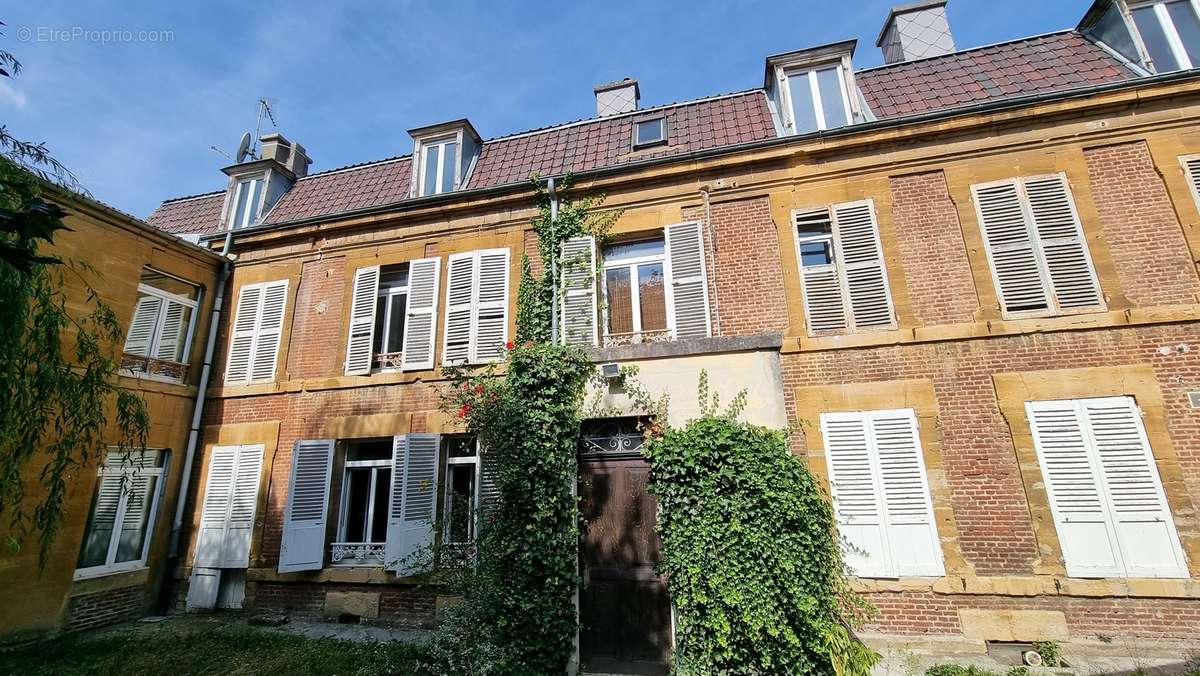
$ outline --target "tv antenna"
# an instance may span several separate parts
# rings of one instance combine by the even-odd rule
[[[241,164],[248,159],[259,160],[257,145],[260,137],[263,118],[267,118],[273,128],[278,128],[272,107],[275,100],[264,97],[260,97],[257,102],[257,114],[253,137],[249,132],[243,133],[233,157],[216,146],[211,144],[210,149],[237,164]]]

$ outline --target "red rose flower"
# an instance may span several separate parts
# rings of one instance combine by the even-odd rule
[[[471,406],[468,404],[464,404],[460,409],[458,413],[458,418],[465,418],[469,414],[471,410]]]
[[[505,347],[508,351],[514,349],[514,343],[513,341],[510,341],[506,342]]]
[[[484,389],[482,385],[477,385],[475,388],[475,392],[478,394],[482,394],[484,391]]]

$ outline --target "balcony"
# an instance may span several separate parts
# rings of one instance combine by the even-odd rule
[[[342,567],[378,567],[385,564],[385,543],[334,542],[330,544],[331,565]]]
[[[156,359],[149,357],[126,352],[122,355],[120,371],[122,375],[152,379],[175,383],[180,383],[186,380],[189,369],[189,365],[176,362]]]
[[[670,330],[664,329],[662,330],[647,330],[636,332],[604,334],[602,347],[610,347],[667,342],[671,340]]]
[[[374,358],[375,364],[375,370],[380,371],[400,370],[402,368],[403,356],[403,352],[390,352],[386,353],[377,353]]]

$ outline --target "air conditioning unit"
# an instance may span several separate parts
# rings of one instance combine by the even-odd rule
[[[602,377],[607,380],[614,380],[620,377],[620,366],[616,363],[605,363],[600,366]]]

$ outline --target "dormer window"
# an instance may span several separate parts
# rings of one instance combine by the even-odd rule
[[[463,119],[455,121],[416,129],[408,131],[414,140],[412,183],[411,196],[416,197],[433,196],[460,190],[468,183],[482,144],[480,138],[468,120]]]
[[[263,185],[263,177],[256,176],[239,180],[236,185],[233,200],[234,207],[231,213],[230,229],[239,229],[255,224],[258,219],[258,211]]]
[[[449,137],[425,142],[422,146],[420,196],[435,195],[454,190],[456,182],[456,170],[458,151],[458,145],[456,137]]]
[[[839,128],[864,120],[864,111],[854,80],[852,56],[856,42],[852,40],[768,57],[766,65],[766,85],[782,133],[792,135]]]
[[[663,117],[634,121],[634,150],[662,144],[666,142],[666,123]]]
[[[1136,4],[1131,2],[1130,12],[1156,73],[1200,67],[1200,11],[1195,0],[1174,0],[1168,1],[1157,0]]]

